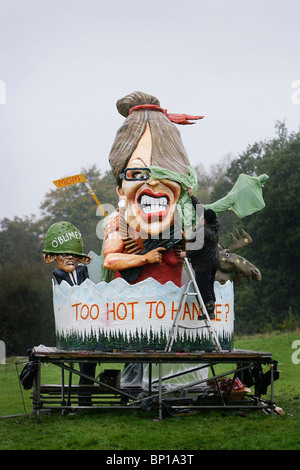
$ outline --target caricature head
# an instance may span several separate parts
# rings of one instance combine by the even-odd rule
[[[49,229],[46,235],[43,253],[44,260],[47,264],[52,263],[55,259],[57,267],[68,273],[74,271],[78,263],[89,264],[91,260],[91,258],[83,253],[83,245],[81,233],[79,231],[74,225],[64,221],[65,222],[54,223]]]
[[[155,179],[151,178],[150,166],[158,166],[182,174],[189,174],[189,161],[181,140],[180,133],[174,124],[161,111],[150,109],[140,109],[130,112],[131,108],[140,105],[148,104],[160,106],[159,99],[141,92],[135,92],[117,101],[118,112],[127,118],[117,133],[109,157],[112,170],[118,185],[117,190],[120,200],[126,208],[124,216],[127,224],[142,234],[149,234],[154,235],[167,229],[173,222],[176,205],[181,192],[180,184],[169,179]]]

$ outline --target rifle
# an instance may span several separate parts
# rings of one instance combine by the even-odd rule
[[[154,239],[150,238],[144,241],[144,248],[137,255],[143,255],[147,253],[156,248],[163,247],[167,251],[169,250],[177,244],[183,240],[181,229],[178,225],[172,225],[169,230],[161,233],[159,237]],[[129,283],[135,281],[140,276],[143,269],[143,265],[138,267],[130,268],[120,270],[120,273],[125,280]]]

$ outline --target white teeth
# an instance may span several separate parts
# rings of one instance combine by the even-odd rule
[[[148,195],[143,195],[140,202],[141,202],[142,208],[144,213],[148,214],[154,212],[160,212],[168,209],[168,199],[165,197],[155,198]]]
[[[150,205],[148,204],[154,205],[158,205],[156,204],[163,205],[167,205],[168,203],[168,201],[166,197],[156,198],[146,195],[143,195],[141,199],[141,204],[146,205]]]

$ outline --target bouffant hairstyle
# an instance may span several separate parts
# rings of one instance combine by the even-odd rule
[[[118,185],[122,184],[119,175],[125,169],[132,154],[136,148],[146,128],[147,124],[149,124],[152,140],[152,152],[151,159],[152,165],[162,167],[176,172],[182,174],[188,174],[190,165],[189,160],[181,139],[180,133],[175,125],[159,110],[145,109],[134,110],[130,113],[131,108],[140,105],[148,104],[160,106],[159,100],[155,97],[142,92],[134,92],[117,101],[116,105],[120,114],[126,118],[123,124],[118,130],[110,152],[109,161],[115,178]]]

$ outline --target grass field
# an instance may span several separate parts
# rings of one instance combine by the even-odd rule
[[[285,415],[259,415],[256,409],[241,413],[228,411],[207,410],[179,417],[171,417],[158,421],[156,412],[111,410],[97,411],[81,411],[76,414],[62,415],[58,412],[43,416],[39,425],[31,413],[32,405],[30,398],[31,390],[20,389],[17,373],[21,372],[23,364],[14,364],[21,360],[17,358],[7,358],[5,365],[0,365],[0,437],[0,450],[94,450],[119,451],[123,450],[184,451],[219,450],[300,450],[300,362],[300,352],[293,348],[293,343],[300,340],[300,332],[286,334],[278,333],[237,338],[234,343],[235,348],[272,352],[272,358],[279,361],[280,378],[275,384],[275,403],[284,410]],[[57,367],[50,365],[43,365],[42,375],[44,383],[60,383],[60,374]],[[269,395],[262,397],[268,399]]]

